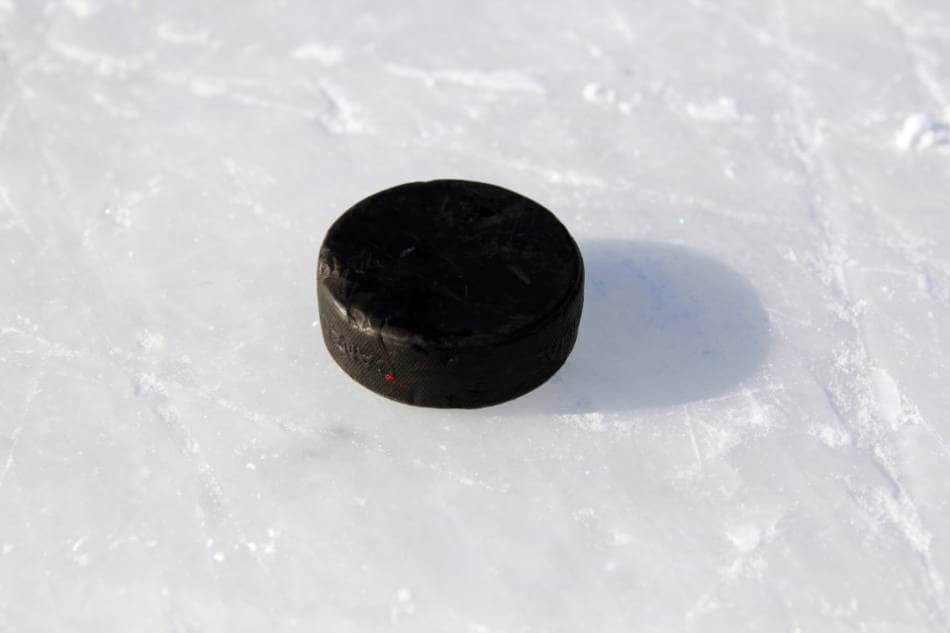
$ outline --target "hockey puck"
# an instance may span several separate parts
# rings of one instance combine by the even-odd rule
[[[429,407],[475,408],[500,403],[519,396],[541,385],[563,365],[574,344],[582,311],[584,271],[580,250],[566,229],[552,213],[526,197],[494,185],[459,180],[408,183],[376,193],[351,207],[331,226],[320,249],[317,276],[318,307],[324,340],[332,357],[347,374],[370,390],[400,402]]]

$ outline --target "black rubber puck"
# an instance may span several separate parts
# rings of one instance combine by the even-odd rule
[[[371,195],[345,212],[329,229],[320,251],[317,278],[319,312],[324,340],[331,355],[345,372],[367,388],[392,399],[420,406],[472,408],[500,403],[526,393],[546,381],[564,363],[574,344],[582,311],[584,270],[580,250],[564,226],[544,207],[516,193],[493,185],[459,180],[438,180],[405,184]]]

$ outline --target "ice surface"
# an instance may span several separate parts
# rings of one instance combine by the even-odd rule
[[[950,631],[950,390],[950,13],[944,0],[833,2],[379,2],[0,0],[0,631],[462,631],[471,633],[613,631]],[[378,398],[347,379],[324,351],[315,322],[315,252],[329,223],[354,201],[391,184],[439,177],[482,179],[525,193],[555,211],[577,236],[588,262],[587,310],[575,354],[551,382],[515,403],[473,412],[415,410]]]

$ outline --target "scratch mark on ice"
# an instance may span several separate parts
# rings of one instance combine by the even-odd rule
[[[900,13],[894,3],[889,0],[865,0],[864,4],[871,11],[883,16],[889,21],[892,27],[900,33],[905,47],[910,56],[915,77],[931,98],[944,110],[950,109],[950,98],[944,89],[943,84],[935,73],[935,56],[919,43],[919,36],[926,34],[926,30],[917,24],[911,22]]]
[[[922,151],[932,147],[943,148],[950,146],[950,124],[923,113],[916,113],[906,119],[895,137],[895,145],[904,152],[911,150]]]
[[[50,49],[69,61],[88,68],[97,74],[104,77],[123,77],[130,73],[142,69],[145,63],[144,58],[138,57],[125,58],[113,56],[108,54],[83,48],[55,40],[48,43]]]
[[[526,74],[513,70],[505,70],[487,71],[468,69],[453,69],[430,71],[407,65],[388,63],[386,69],[388,73],[394,76],[418,80],[423,82],[426,86],[431,88],[441,83],[457,85],[462,87],[479,89],[491,92],[517,92],[542,94],[546,92],[543,86]]]
[[[701,472],[703,469],[703,458],[696,437],[692,418],[687,411],[686,418],[687,429],[690,437],[691,445],[696,462],[696,472]]]
[[[8,127],[9,121],[16,105],[15,103],[9,103],[0,115],[0,142],[3,139]]]
[[[330,132],[338,134],[368,134],[373,132],[373,128],[364,117],[362,106],[352,101],[338,85],[323,79],[319,85],[323,93],[330,102],[332,109],[332,113],[321,113],[318,118],[321,122]]]
[[[6,477],[14,462],[14,455],[19,439],[20,434],[22,430],[22,425],[13,430],[10,441],[11,445],[4,465],[0,473],[0,488],[3,487]]]

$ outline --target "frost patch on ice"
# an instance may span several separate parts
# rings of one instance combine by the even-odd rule
[[[885,489],[876,489],[869,496],[862,499],[871,513],[879,518],[888,520],[894,527],[898,529],[912,548],[922,555],[929,555],[932,535],[924,526],[915,504],[903,491],[899,491],[896,495]]]
[[[743,577],[757,579],[762,578],[764,571],[767,566],[765,559],[759,555],[755,555],[748,558],[742,557],[738,558],[731,563],[728,567],[721,570],[721,575],[727,579],[735,579]]]
[[[739,113],[737,109],[735,100],[729,97],[722,96],[715,101],[701,104],[688,103],[686,106],[686,111],[689,116],[695,120],[711,122],[731,122],[739,120]]]
[[[170,22],[163,22],[156,27],[156,34],[159,39],[172,44],[181,45],[195,45],[206,46],[210,48],[218,48],[220,43],[212,39],[210,31],[203,29],[186,29],[174,24]]]
[[[147,373],[140,373],[135,379],[135,390],[137,395],[160,394],[165,394],[167,390],[165,385],[155,374]]]
[[[163,335],[153,331],[145,330],[140,334],[138,342],[140,347],[147,351],[159,350],[164,347],[165,339]]]
[[[881,417],[888,423],[892,430],[897,430],[902,412],[901,394],[895,381],[886,370],[879,368],[872,371],[873,385]]]
[[[16,5],[14,0],[0,0],[0,24],[4,20],[6,16],[11,15],[16,12]]]
[[[268,554],[275,554],[276,548],[277,540],[281,533],[280,531],[274,528],[267,528],[267,534],[268,538],[264,545],[264,552]]]
[[[395,76],[419,80],[429,87],[433,87],[440,83],[452,84],[470,88],[475,88],[493,92],[520,92],[541,94],[545,93],[545,89],[536,81],[526,74],[512,70],[485,71],[466,69],[451,69],[436,71],[428,71],[410,66],[391,63],[386,65],[387,72]]]
[[[747,423],[751,426],[762,427],[767,429],[772,427],[772,423],[769,414],[765,405],[760,402],[750,390],[744,388],[743,393],[748,406],[748,414]]]
[[[390,615],[393,622],[397,621],[404,616],[411,616],[415,611],[415,606],[412,600],[412,596],[411,591],[404,587],[397,590],[395,600],[391,606]]]
[[[8,543],[4,543],[0,549],[0,555],[7,555],[15,549],[15,545]]]
[[[616,99],[616,95],[615,91],[596,82],[592,82],[585,85],[582,91],[582,95],[586,101],[596,104],[608,104],[613,103]]]
[[[767,527],[764,531],[753,523],[737,524],[726,531],[726,536],[738,551],[737,557],[726,567],[720,569],[720,576],[726,580],[734,580],[740,578],[762,578],[764,572],[767,567],[767,563],[760,550],[762,546],[772,541],[777,536],[774,524]]]
[[[588,412],[572,414],[565,414],[558,416],[561,421],[582,431],[590,433],[602,433],[609,432],[614,435],[621,436],[628,436],[630,433],[630,422],[615,417],[611,418],[606,417],[602,412]]]
[[[847,431],[829,426],[824,426],[819,428],[815,427],[809,429],[809,435],[816,437],[827,446],[831,448],[839,448],[845,446],[851,445],[853,441],[851,436]]]
[[[581,92],[583,98],[589,103],[601,106],[615,106],[622,114],[629,114],[633,109],[637,105],[642,101],[642,96],[639,92],[627,99],[619,98],[616,91],[608,87],[602,85],[596,82],[590,82],[584,86]]]
[[[591,413],[563,416],[563,419],[570,424],[586,431],[598,433],[607,430],[604,420],[604,414],[597,412],[591,412]]]
[[[88,553],[79,553],[80,548],[82,547],[86,540],[85,535],[76,540],[73,544],[71,549],[74,554],[73,558],[73,562],[80,567],[84,567],[88,565],[90,558]]]
[[[87,0],[64,0],[63,5],[78,18],[83,20],[89,17],[98,11],[99,7]]]
[[[702,456],[703,460],[708,461],[722,456],[728,453],[734,448],[740,445],[742,440],[742,436],[734,431],[727,428],[719,428],[708,425],[704,425],[704,451],[702,451]]]
[[[921,113],[916,113],[906,119],[895,137],[895,144],[902,151],[916,150],[921,151],[935,147],[947,150],[950,146],[950,126],[946,121]]]
[[[761,540],[761,533],[757,526],[750,524],[745,524],[734,527],[726,532],[727,537],[740,552],[747,552],[752,550],[757,547]]]
[[[904,425],[926,424],[917,407],[911,402],[907,401],[894,378],[885,369],[876,368],[871,371],[870,377],[880,418],[889,426],[892,431],[898,431]]]
[[[335,65],[341,62],[343,58],[343,50],[339,47],[327,45],[317,42],[308,42],[297,47],[291,54],[294,59],[310,61],[315,61],[325,66],[330,66]]]
[[[132,208],[140,203],[144,196],[138,192],[129,192],[121,197],[120,203],[114,207],[108,207],[103,210],[103,213],[110,218],[119,226],[123,228],[131,228],[132,224]]]
[[[584,508],[579,508],[573,511],[573,517],[575,521],[582,523],[588,523],[596,517],[596,510],[591,507],[582,507]]]

